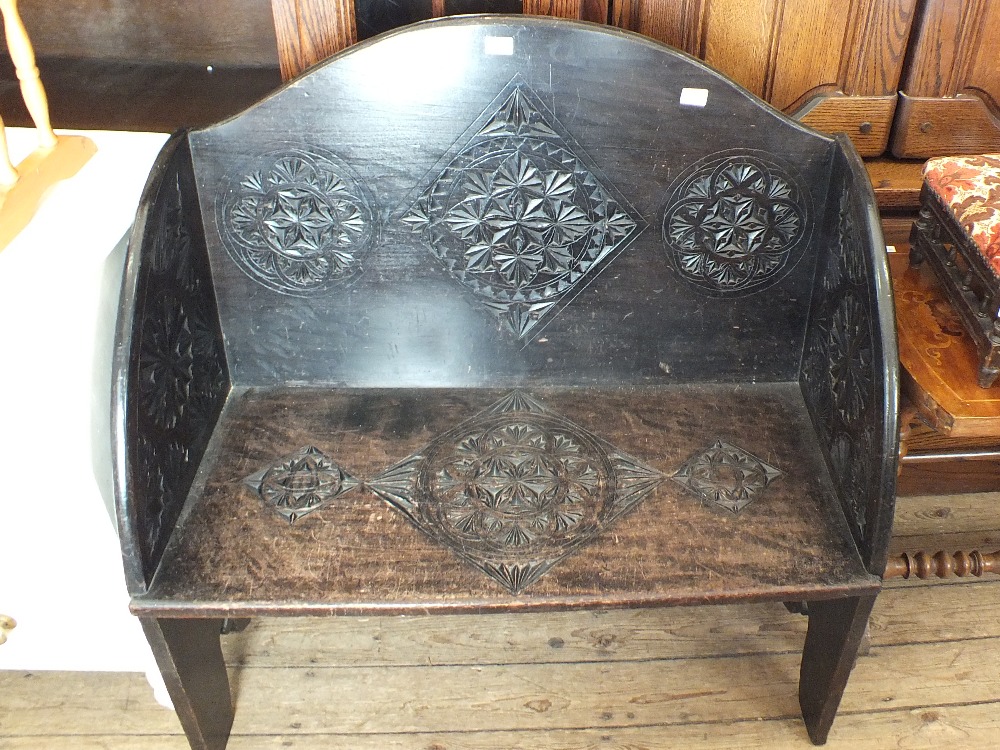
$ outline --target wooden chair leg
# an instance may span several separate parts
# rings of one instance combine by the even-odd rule
[[[217,619],[187,619],[141,618],[142,625],[192,750],[221,750],[226,746],[233,721],[233,709],[229,681],[221,650],[220,637],[222,621]]]
[[[850,674],[856,660],[870,614],[875,601],[874,595],[834,600],[809,602],[809,622],[800,672],[799,699],[802,713],[811,741],[817,745],[825,744]]]

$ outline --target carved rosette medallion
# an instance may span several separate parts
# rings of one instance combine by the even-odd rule
[[[874,399],[878,374],[875,370],[875,312],[865,284],[868,267],[858,223],[854,217],[846,189],[839,202],[838,227],[820,277],[821,295],[817,298],[807,333],[803,372],[805,390],[816,418],[817,429],[828,448],[835,481],[839,486],[847,510],[859,535],[863,537],[867,523],[866,510],[882,456],[875,446],[879,416]]]
[[[558,562],[601,534],[607,527],[638,504],[664,477],[658,472],[517,391],[476,416],[434,440],[427,448],[389,469],[368,483],[368,487],[404,513],[421,531],[491,577],[515,595],[520,593]]]
[[[595,273],[643,229],[640,217],[609,186],[579,148],[537,98],[522,84],[514,84],[500,99],[500,107],[489,110],[453,150],[446,166],[406,211],[401,220],[422,236],[430,251],[442,261],[450,274],[474,293],[507,332],[522,339],[562,302],[570,300]]]
[[[312,148],[288,148],[263,155],[247,172],[230,179],[224,196],[217,206],[217,224],[224,244],[230,256],[247,276],[271,290],[295,296],[319,295],[348,282],[362,273],[362,260],[374,243],[377,234],[375,218],[367,191],[349,168],[333,156]]]
[[[810,193],[784,168],[756,153],[737,152],[699,162],[680,176],[670,189],[662,228],[664,242],[673,265],[682,278],[700,290],[714,296],[747,294],[763,290],[779,280],[796,265],[811,234]]]
[[[254,491],[266,505],[291,523],[304,516],[327,505],[337,497],[358,485],[357,481],[315,446],[307,446],[248,477],[243,482]]]
[[[671,477],[705,502],[736,513],[761,496],[769,485],[782,475],[781,471],[749,453],[741,448],[722,441],[718,441],[708,449],[692,457]]]

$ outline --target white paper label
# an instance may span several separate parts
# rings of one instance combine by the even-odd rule
[[[510,56],[514,54],[514,41],[513,37],[506,36],[502,37],[493,37],[487,36],[484,41],[485,54],[490,55],[495,55]]]
[[[707,106],[709,90],[702,88],[686,88],[682,89],[679,102],[681,106],[699,107],[699,108]]]

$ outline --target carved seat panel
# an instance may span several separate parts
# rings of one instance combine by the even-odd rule
[[[212,619],[269,615],[459,612],[791,600],[811,603],[799,696],[810,737],[821,743],[830,727],[884,570],[891,525],[897,450],[895,337],[884,250],[868,179],[847,139],[822,136],[790,121],[704,65],[649,40],[607,28],[541,19],[491,18],[430,23],[351,48],[232,120],[172,138],[154,169],[139,213],[124,282],[117,352],[115,422],[119,521],[133,609],[143,620],[193,747],[224,747],[231,717],[218,694],[229,689]]]

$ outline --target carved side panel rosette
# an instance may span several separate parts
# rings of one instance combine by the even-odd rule
[[[380,474],[366,486],[404,513],[418,529],[500,583],[513,594],[519,594],[562,559],[593,540],[645,498],[663,479],[663,475],[522,393],[514,392],[478,415],[435,439],[423,450]]]
[[[249,278],[273,291],[294,296],[315,296],[346,284],[362,274],[364,257],[376,242],[378,232],[372,199],[361,181],[349,167],[332,154],[311,146],[288,146],[262,155],[240,173],[229,177],[223,196],[216,205],[217,226],[229,256]]]
[[[876,403],[876,386],[883,376],[876,368],[875,345],[877,313],[866,282],[870,271],[860,231],[861,224],[846,188],[839,197],[835,236],[825,267],[819,269],[819,286],[808,330],[803,365],[803,382],[821,438],[829,453],[835,481],[845,502],[845,509],[859,537],[864,538],[867,521],[866,514],[878,485],[876,481],[883,457],[876,448],[881,405]]]
[[[247,477],[244,481],[266,505],[291,523],[314,511],[329,505],[334,499],[358,485],[357,481],[329,457],[313,445],[306,447]]]
[[[229,391],[229,376],[201,228],[191,176],[177,165],[178,157],[163,177],[153,214],[148,218],[144,251],[148,254],[135,296],[139,301],[134,324],[130,392],[136,395],[129,403],[129,419],[137,437],[129,444],[132,485],[136,488],[135,519],[145,574],[150,576],[180,513],[216,419]]]
[[[789,170],[758,152],[730,152],[702,160],[685,171],[670,187],[662,227],[663,239],[671,263],[682,279],[704,293],[714,296],[744,295],[764,290],[782,279],[799,261],[812,233],[812,210],[809,190]]]
[[[781,471],[739,447],[722,441],[718,441],[709,448],[691,457],[671,478],[706,503],[737,513],[761,496],[770,484],[782,475]]]
[[[449,274],[468,289],[498,321],[502,329],[519,339],[528,335],[562,303],[566,303],[644,228],[641,218],[613,188],[556,119],[526,85],[516,79],[453,148],[443,167],[405,212],[401,220],[422,237],[429,250],[442,261]]]

